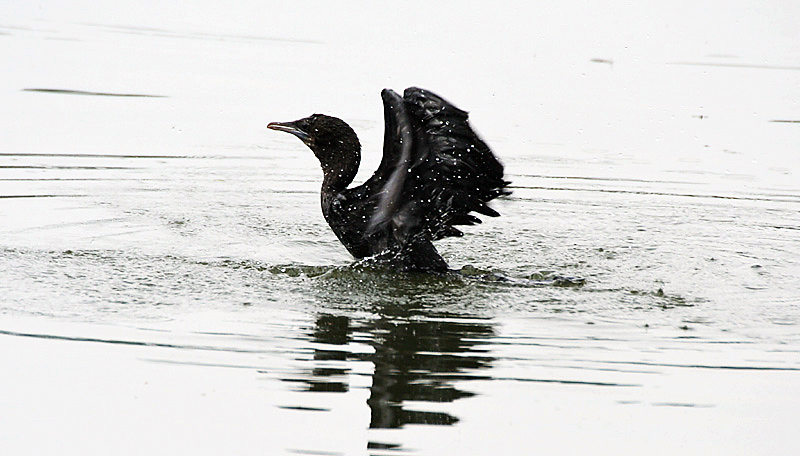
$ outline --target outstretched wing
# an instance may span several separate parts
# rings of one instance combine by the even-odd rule
[[[468,125],[468,114],[431,92],[417,88],[407,88],[403,97],[386,88],[382,93],[386,126],[383,159],[377,171],[359,190],[371,194],[375,209],[367,227],[367,235],[373,239],[381,239],[389,245],[405,245],[412,241],[425,239],[434,240],[449,236],[464,235],[454,226],[481,223],[471,212],[492,216],[499,216],[486,203],[499,196],[510,193],[505,189],[509,183],[503,179],[503,167],[489,148]]]

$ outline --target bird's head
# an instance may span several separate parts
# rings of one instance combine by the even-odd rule
[[[338,118],[321,114],[314,114],[308,117],[289,122],[272,122],[267,125],[269,129],[291,133],[303,141],[321,160],[332,152],[356,148],[360,150],[360,146],[356,134],[348,124]]]
[[[360,162],[360,144],[356,134],[348,124],[338,118],[321,114],[314,114],[308,117],[289,122],[272,122],[267,125],[268,129],[286,132],[290,133],[302,140],[314,153],[321,163],[326,179],[333,179],[339,182],[347,179],[347,184],[354,178]]]

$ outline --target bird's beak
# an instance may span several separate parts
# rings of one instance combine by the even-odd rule
[[[269,129],[291,133],[300,139],[305,143],[309,143],[311,139],[308,133],[304,131],[298,126],[296,121],[294,122],[272,122],[267,125],[268,130]]]

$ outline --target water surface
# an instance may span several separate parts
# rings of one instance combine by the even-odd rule
[[[800,52],[794,42],[800,14],[793,4],[730,3],[630,6],[599,10],[568,4],[555,8],[425,5],[423,13],[398,21],[381,7],[354,2],[291,6],[244,2],[183,11],[171,6],[118,2],[89,8],[27,5],[2,15],[0,53],[15,66],[0,77],[5,131],[0,138],[0,362],[5,368],[0,387],[0,450],[5,454],[529,454],[677,454],[796,454],[795,417],[800,401],[800,214],[799,154]],[[357,181],[366,180],[379,161],[383,131],[379,90],[426,86],[471,112],[474,125],[505,163],[514,194],[493,205],[503,216],[469,229],[467,236],[437,244],[456,273],[446,276],[405,275],[354,263],[325,224],[319,209],[320,172],[313,156],[298,140],[266,130],[265,123],[324,112],[345,118],[361,137],[365,157]]]

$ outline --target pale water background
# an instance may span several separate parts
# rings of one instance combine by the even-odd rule
[[[0,454],[310,454],[314,455],[655,454],[799,454],[800,436],[800,7],[798,2],[510,2],[175,2],[4,1],[0,5],[0,350]],[[310,151],[292,136],[264,130],[267,122],[324,112],[346,119],[360,135],[365,151],[359,183],[377,167],[383,134],[381,88],[429,87],[470,112],[473,124],[504,162],[515,193],[494,205],[504,216],[470,229],[466,237],[438,244],[445,258],[468,275],[448,277],[403,276],[355,267],[320,215],[318,193],[322,175]],[[482,270],[513,279],[500,282],[479,275]]]

